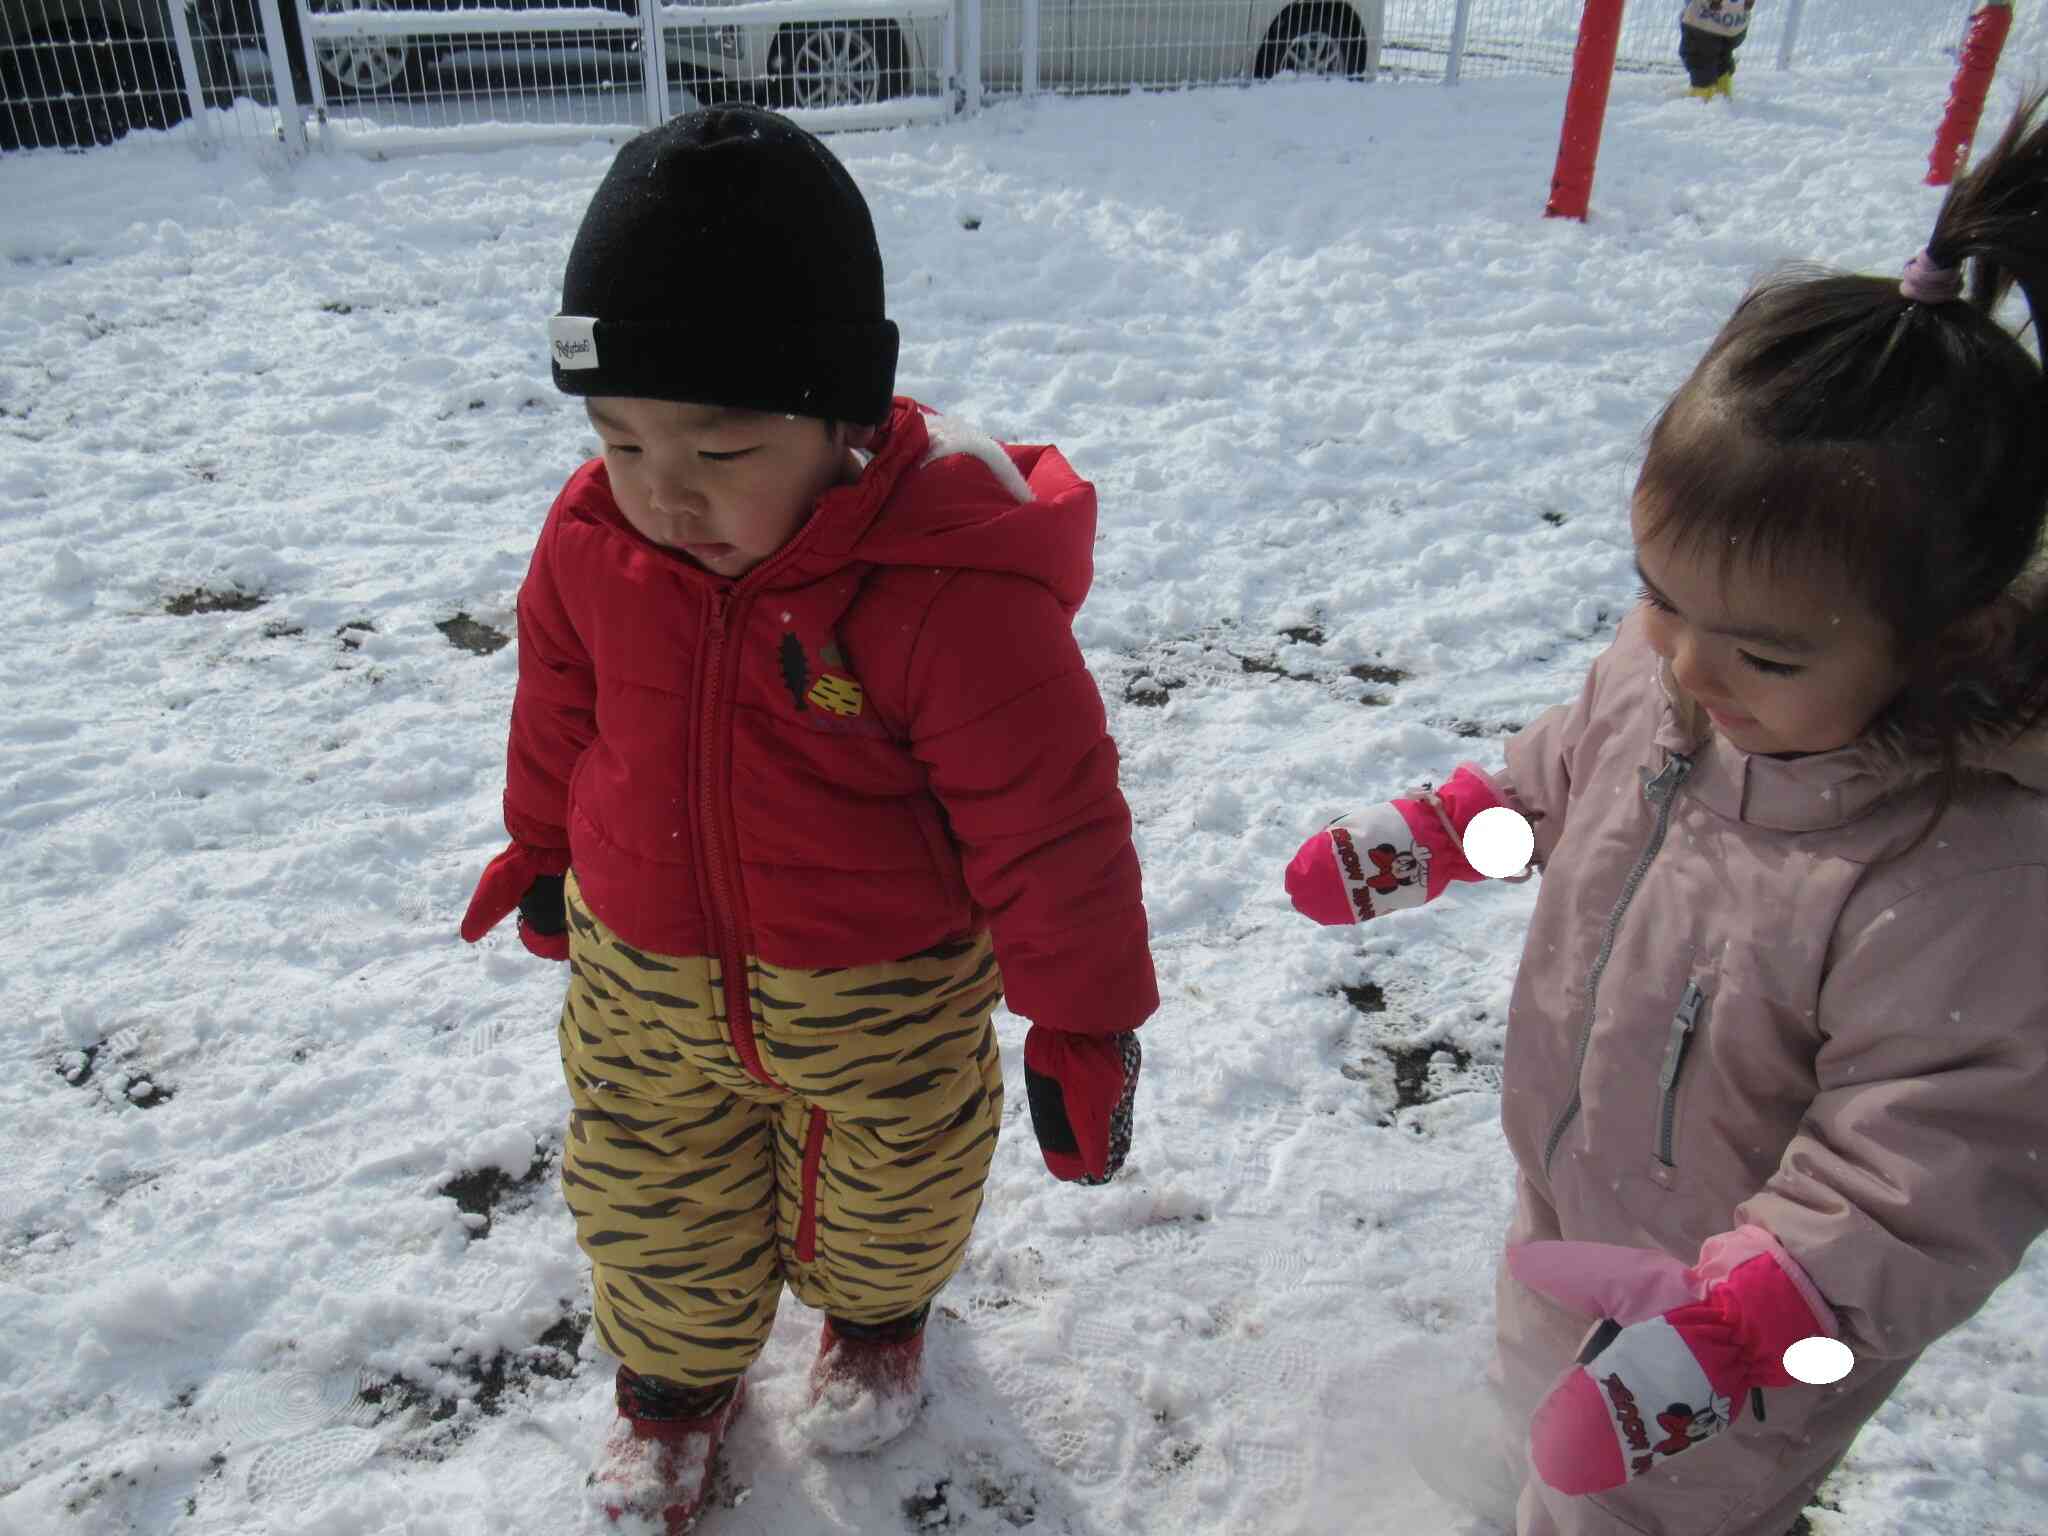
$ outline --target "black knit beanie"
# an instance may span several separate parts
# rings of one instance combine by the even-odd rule
[[[693,111],[624,144],[586,210],[567,264],[561,313],[549,323],[554,381],[566,393],[654,398],[876,424],[888,416],[898,350],[898,328],[885,317],[881,258],[868,208],[850,175],[817,138],[778,114],[748,106]]]

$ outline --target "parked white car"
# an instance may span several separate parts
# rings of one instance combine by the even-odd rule
[[[1370,77],[1377,69],[1383,37],[1384,0],[1041,0],[1039,19],[1040,82],[1051,86],[1142,87],[1271,76],[1285,72]],[[880,0],[871,18],[764,22],[669,30],[666,49],[679,81],[707,100],[745,99],[780,108],[820,108],[864,104],[911,92],[937,93],[950,71],[943,56],[944,22],[939,18],[897,20]],[[434,93],[456,77],[504,78],[511,69],[531,83],[627,82],[638,68],[639,32],[630,28],[610,33],[493,32],[466,36],[419,34],[316,38],[315,49],[324,92],[338,96]],[[983,0],[984,80],[997,87],[1018,85],[1022,75],[1023,0]],[[315,15],[359,10],[445,13],[473,0],[305,0]],[[296,51],[299,34],[295,0],[280,0],[287,40]],[[483,0],[493,12],[539,9],[544,0]],[[637,0],[596,0],[623,17],[637,14]]]
[[[1384,33],[1384,0],[1041,0],[1038,19],[1039,81],[1045,85],[1111,88],[1167,86],[1298,73],[1368,78],[1377,72]],[[943,22],[935,19],[903,25],[885,19],[720,29],[715,53],[697,39],[685,58],[746,87],[772,107],[824,107],[865,104],[910,90],[936,91],[942,83]],[[982,0],[983,77],[992,87],[1017,87],[1023,79],[1023,0]]]

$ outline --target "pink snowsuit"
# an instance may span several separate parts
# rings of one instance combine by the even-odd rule
[[[1975,763],[1935,833],[1904,858],[1877,862],[1913,839],[1934,807],[1934,785],[1870,741],[1793,761],[1748,755],[1726,744],[1679,691],[1631,614],[1574,703],[1551,709],[1509,741],[1504,786],[1533,823],[1542,885],[1512,997],[1506,1036],[1502,1124],[1520,1171],[1511,1242],[1561,1238],[1657,1248],[1691,1264],[1705,1238],[1751,1221],[1775,1234],[1836,1311],[1857,1364],[1839,1384],[1765,1392],[1765,1419],[1745,1410],[1734,1427],[1611,1493],[1570,1499],[1531,1477],[1522,1497],[1517,1536],[1785,1536],[1819,1483],[1927,1345],[1975,1313],[2048,1225],[2048,780],[2048,743],[2035,736]],[[1496,1364],[1516,1436],[1595,1320],[1564,1312],[1500,1271]]]

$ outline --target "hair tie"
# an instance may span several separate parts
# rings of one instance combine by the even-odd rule
[[[1924,248],[1909,260],[1904,269],[1899,287],[1902,295],[1910,301],[1926,304],[1940,304],[1954,301],[1961,297],[1963,282],[1960,265],[1946,266],[1938,264]]]

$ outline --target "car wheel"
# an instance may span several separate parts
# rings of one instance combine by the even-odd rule
[[[313,49],[326,88],[343,96],[364,96],[399,90],[415,84],[416,49],[405,39],[386,36],[365,36],[349,38],[320,38]],[[308,11],[314,14],[352,9],[398,10],[392,0],[307,0]]]
[[[1348,4],[1336,3],[1312,3],[1292,6],[1275,20],[1255,60],[1255,73],[1261,80],[1286,71],[1304,75],[1341,75],[1357,79],[1365,75],[1368,57],[1367,41],[1357,15]]]
[[[903,41],[894,23],[885,21],[853,21],[784,28],[778,32],[767,57],[771,103],[780,108],[819,108],[866,104],[902,94],[907,87]]]

